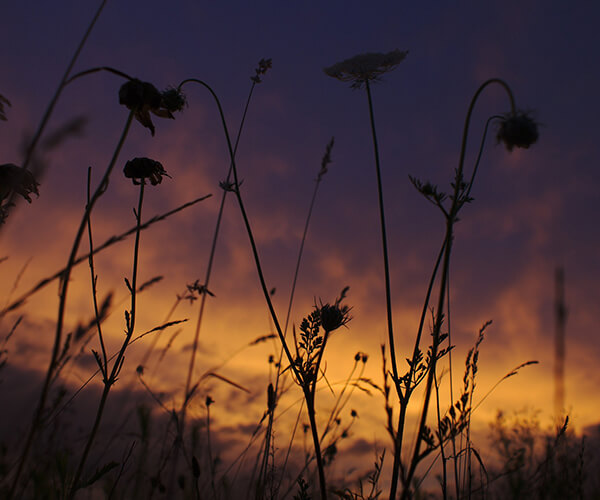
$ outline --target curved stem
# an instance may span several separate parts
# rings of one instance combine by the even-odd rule
[[[96,67],[81,71],[77,73],[64,82],[63,86],[66,86],[71,83],[75,80],[89,74],[101,71],[106,71],[122,77],[128,80],[133,80],[134,78],[127,74],[121,71],[111,67],[105,66],[100,67]]]
[[[423,405],[416,438],[415,446],[407,475],[404,482],[405,486],[402,496],[403,500],[409,496],[409,487],[420,459],[420,447],[422,440],[422,434],[425,428],[428,410],[436,367],[440,333],[444,318],[443,314],[450,260],[451,250],[453,239],[453,227],[460,209],[464,205],[466,198],[463,192],[463,174],[467,140],[470,122],[473,110],[478,98],[486,87],[492,84],[498,84],[507,92],[510,102],[512,113],[516,112],[515,100],[511,90],[507,83],[500,79],[494,78],[483,82],[473,96],[469,105],[464,126],[458,167],[456,171],[454,183],[454,193],[452,197],[452,204],[446,219],[446,225],[445,246],[441,278],[432,336],[431,357],[425,392]],[[471,186],[466,187],[469,191]]]
[[[508,84],[504,80],[497,78],[492,78],[482,83],[473,96],[469,105],[464,125],[457,174],[457,179],[462,179],[462,174],[466,150],[469,126],[473,110],[478,98],[486,87],[494,83],[500,85],[505,90],[509,97],[512,113],[516,113],[516,108],[514,96]]]
[[[196,325],[189,368],[185,386],[184,407],[188,400],[194,368],[200,332],[206,300],[208,293],[203,293],[200,299],[200,305]],[[215,228],[209,256],[209,258],[203,286],[207,289],[211,278],[217,242],[223,215],[227,191],[224,190],[221,200]],[[247,113],[256,83],[253,81],[246,103],[233,150],[233,156],[236,154]],[[228,183],[232,172],[232,166],[230,165],[226,181]],[[180,90],[185,83],[193,80],[184,80],[178,87]],[[182,406],[182,413],[186,409]]]
[[[249,239],[262,291],[279,337],[291,367],[298,380],[300,380],[299,374],[294,362],[294,359],[289,349],[271,300],[269,290],[266,284],[261,264],[250,223],[244,206],[239,187],[239,182],[234,153],[222,107],[218,97],[210,86],[201,80],[195,79],[186,79],[181,85],[188,82],[195,82],[204,86],[212,95],[218,108],[219,113],[226,138],[234,179],[234,185],[233,190],[237,199]]]
[[[67,294],[70,276],[89,216],[95,204],[107,188],[110,176],[128,133],[134,114],[132,110],[128,116],[125,126],[107,169],[99,185],[87,205],[74,240],[67,264],[61,278],[59,298],[59,304],[53,349],[46,376],[38,403],[19,463],[8,499],[12,499],[16,491],[18,480],[21,474],[32,444],[34,435],[41,423],[42,417],[52,378],[61,346]]]
[[[261,287],[276,330],[293,373],[297,380],[302,380],[291,352],[288,346],[276,313],[272,303],[268,287],[267,287],[261,263],[250,222],[246,212],[240,190],[240,184],[235,160],[235,156],[223,111],[220,101],[211,87],[203,81],[196,79],[189,79],[184,81],[181,85],[189,81],[193,81],[202,85],[211,93],[217,105],[226,139],[229,153],[234,181],[233,187],[231,188],[236,196],[249,240]],[[325,500],[327,496],[326,486],[314,413],[314,401],[310,401],[311,408],[308,408],[309,402],[307,399],[307,407],[313,435],[313,439],[319,472],[320,486],[322,498]],[[309,394],[305,388],[305,395]]]

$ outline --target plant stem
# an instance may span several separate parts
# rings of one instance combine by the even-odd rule
[[[108,372],[108,365],[106,349],[102,333],[100,317],[97,298],[97,277],[95,273],[94,261],[93,256],[94,250],[92,232],[91,214],[88,218],[88,235],[90,252],[89,253],[89,265],[91,274],[92,296],[94,309],[94,313],[99,340],[101,345],[102,353],[101,361],[97,359],[105,383],[107,382]],[[88,204],[90,200],[91,167],[88,168],[87,197]]]
[[[134,246],[132,278],[130,286],[131,302],[131,306],[127,322],[126,336],[118,355],[114,362],[110,377],[104,381],[104,387],[97,412],[93,427],[88,438],[84,452],[81,458],[75,475],[73,480],[68,498],[72,500],[76,492],[79,488],[79,482],[88,456],[99,428],[103,413],[110,390],[117,380],[123,365],[125,352],[134,331],[136,316],[136,293],[138,269],[141,216],[144,193],[145,181],[142,179],[139,192],[138,207],[136,212],[137,226],[136,236]]]
[[[314,395],[314,391],[305,390],[305,396],[311,431],[317,464],[317,468],[319,477],[321,497],[322,500],[327,500],[327,495],[326,482],[324,472],[324,468],[316,422],[315,414]]]
[[[391,298],[391,289],[386,228],[384,208],[383,193],[378,145],[371,92],[369,83],[366,79],[366,89],[368,101],[370,121],[373,141],[377,182],[378,192],[378,201],[380,217],[385,284],[386,304],[386,310],[388,330],[388,339],[390,346],[390,356],[395,386],[398,394],[400,397],[399,378],[397,366],[393,328]]]
[[[197,319],[191,356],[186,382],[185,389],[184,403],[181,410],[183,415],[185,415],[185,403],[188,399],[194,369],[198,343],[205,305],[206,301],[207,293],[203,293],[200,298],[200,305]],[[227,192],[224,189],[221,200],[213,237],[203,286],[207,289],[210,282],[218,238],[219,235]],[[233,154],[235,157],[249,106],[256,83],[254,80],[247,98],[244,110],[233,150]],[[230,164],[226,182],[229,181],[232,172],[232,168]],[[180,89],[189,80],[185,80],[179,86]]]
[[[110,176],[128,133],[134,114],[132,110],[127,117],[125,126],[111,160],[99,185],[87,205],[74,240],[67,264],[61,278],[58,312],[54,343],[50,361],[38,403],[19,463],[9,495],[9,500],[13,498],[16,491],[18,482],[31,447],[35,433],[40,425],[54,370],[61,346],[68,287],[70,280],[70,276],[88,219],[96,202],[107,189]]]
[[[407,475],[404,479],[404,488],[402,499],[408,498],[410,483],[420,460],[419,455],[423,432],[425,428],[428,410],[432,389],[437,360],[437,352],[439,345],[439,339],[444,316],[444,303],[447,291],[447,283],[449,271],[451,249],[453,241],[453,228],[458,219],[458,213],[469,197],[464,195],[470,191],[474,177],[473,173],[470,185],[464,185],[463,176],[464,162],[470,122],[473,110],[479,96],[486,87],[494,83],[499,84],[507,93],[510,100],[511,110],[514,114],[516,108],[513,94],[509,86],[501,79],[494,78],[486,81],[478,88],[471,100],[464,123],[459,161],[454,180],[454,190],[451,207],[446,216],[446,226],[445,245],[442,269],[441,280],[439,287],[438,302],[435,312],[435,317],[432,335],[431,358],[427,379],[423,405],[416,438],[415,446]]]

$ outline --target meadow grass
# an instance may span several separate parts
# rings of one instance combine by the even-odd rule
[[[446,226],[428,284],[411,353],[398,352],[394,329],[392,289],[379,143],[376,129],[374,84],[406,58],[408,52],[397,50],[382,54],[361,54],[325,69],[325,74],[366,92],[376,174],[388,343],[381,348],[382,377],[379,381],[364,377],[368,354],[357,352],[340,384],[327,379],[326,349],[338,329],[351,326],[351,291],[341,282],[339,296],[329,301],[318,300],[296,325],[292,320],[296,287],[319,187],[332,161],[333,139],[327,144],[317,175],[299,247],[285,318],[282,322],[273,304],[274,289],[268,287],[235,159],[254,91],[271,67],[271,59],[261,59],[251,78],[252,83],[234,141],[217,93],[205,81],[193,78],[162,91],[119,70],[104,66],[70,75],[74,64],[104,5],[103,1],[76,51],[27,150],[22,165],[0,164],[2,218],[9,218],[15,196],[37,194],[37,181],[28,167],[58,99],[70,82],[105,70],[124,80],[117,95],[129,112],[109,162],[95,191],[88,172],[87,199],[65,266],[5,305],[0,317],[15,318],[0,347],[0,375],[10,361],[10,340],[18,334],[25,301],[58,279],[59,292],[54,339],[49,363],[28,429],[17,449],[0,448],[0,491],[3,498],[215,498],[297,499],[456,498],[591,498],[599,492],[597,484],[586,479],[590,459],[584,444],[568,429],[567,420],[552,434],[541,430],[538,421],[518,419],[509,424],[501,413],[491,429],[492,447],[497,453],[496,463],[486,465],[471,433],[472,414],[487,396],[474,400],[480,347],[490,322],[484,324],[467,355],[462,376],[453,372],[449,298],[451,257],[460,210],[473,201],[471,194],[491,123],[497,126],[497,138],[509,150],[528,147],[537,141],[537,127],[530,115],[518,110],[510,85],[498,78],[487,79],[476,91],[467,109],[458,164],[447,191],[413,177],[409,179],[422,196],[438,208]],[[144,248],[141,232],[208,197],[198,198],[143,222],[144,190],[157,189],[168,174],[159,162],[149,158],[135,158],[125,162],[124,175],[138,187],[134,226],[99,245],[94,244],[94,207],[105,194],[131,127],[138,122],[155,136],[153,116],[171,119],[187,105],[186,91],[194,84],[207,91],[214,102],[229,156],[204,279],[188,284],[165,318],[145,333],[136,330],[136,319],[145,312],[138,304],[138,294],[157,279],[138,286],[139,256]],[[278,353],[268,361],[269,383],[264,390],[264,413],[248,433],[246,446],[226,464],[215,447],[213,399],[204,386],[213,381],[241,392],[251,392],[244,383],[220,374],[221,365],[203,368],[199,377],[197,367],[204,312],[213,293],[209,287],[228,194],[235,198],[247,237],[274,333],[258,337],[241,349],[276,340]],[[382,422],[390,438],[387,448],[374,452],[372,469],[353,485],[332,473],[342,444],[359,423],[350,403],[356,390],[382,394]],[[168,402],[144,376],[153,357],[156,371],[178,332],[174,332],[161,353],[155,353],[159,336],[183,322],[171,318],[181,302],[198,300],[198,311],[182,394]],[[130,304],[124,311],[124,337],[119,348],[111,353],[105,340],[104,321],[116,307],[109,298],[99,301],[97,283],[103,276],[93,256],[134,234],[131,278],[125,278]],[[90,267],[90,301],[95,314],[79,336],[63,335],[72,269],[85,261]],[[128,398],[134,387],[120,387],[120,374],[134,368],[124,363],[129,346],[153,334],[142,362],[135,370],[137,383],[152,397],[153,408],[132,401],[110,417],[115,420],[101,432],[109,398]],[[465,165],[472,113],[480,95],[491,85],[501,87],[508,97],[509,111],[492,116],[486,123],[474,165]],[[102,392],[88,391],[98,408],[82,439],[74,439],[61,427],[67,409],[85,395],[91,380],[100,376]],[[88,379],[68,395],[59,380],[77,359],[76,343],[81,352],[90,345],[96,365]],[[327,414],[317,408],[319,391],[330,391],[336,396]],[[409,408],[419,410],[415,435],[408,429]],[[292,414],[293,425],[283,434],[277,422]],[[536,361],[524,361],[502,378],[500,383]],[[6,121],[8,98],[0,95],[0,117]],[[191,404],[204,408],[203,418],[188,415]],[[424,482],[437,473],[438,486],[434,490]],[[85,230],[90,248],[80,257]],[[123,443],[121,456],[108,452]],[[429,335],[424,334],[429,314],[431,323]],[[448,361],[448,370],[440,368],[442,360]]]

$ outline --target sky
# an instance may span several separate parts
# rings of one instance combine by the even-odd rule
[[[531,0],[496,2],[231,2],[108,0],[72,72],[108,65],[162,89],[193,77],[207,82],[220,98],[230,132],[237,132],[257,62],[271,57],[273,66],[255,89],[236,155],[243,195],[277,314],[284,319],[306,215],[326,145],[335,136],[331,165],[319,188],[302,260],[292,315],[296,327],[317,301],[332,302],[347,285],[353,320],[333,336],[326,352],[326,376],[334,388],[350,374],[356,351],[368,353],[364,376],[382,384],[380,345],[386,341],[384,281],[373,154],[366,93],[325,75],[322,68],[361,53],[408,50],[406,59],[372,86],[388,229],[394,322],[399,360],[405,359],[412,345],[428,280],[444,233],[444,218],[410,183],[409,174],[447,190],[458,162],[464,120],[471,97],[483,81],[497,76],[510,84],[518,108],[531,113],[540,124],[540,140],[529,149],[507,152],[489,133],[472,195],[456,227],[451,269],[451,319],[455,381],[461,381],[465,356],[485,321],[493,320],[482,343],[475,401],[517,365],[530,360],[540,361],[499,384],[474,414],[482,433],[497,411],[539,410],[542,423],[553,420],[554,274],[558,266],[565,271],[566,324],[565,405],[578,432],[598,423],[600,382],[597,283],[600,278],[598,199],[600,146],[596,136],[600,79],[597,26],[600,7],[589,0],[572,3]],[[141,235],[140,282],[162,275],[163,279],[139,296],[139,333],[151,329],[169,317],[186,320],[158,368],[148,372],[148,384],[168,402],[181,398],[199,304],[180,301],[171,317],[169,312],[189,283],[203,279],[229,159],[218,112],[206,89],[191,83],[184,88],[189,106],[173,120],[154,118],[155,136],[135,121],[119,156],[109,188],[93,212],[94,240],[100,242],[133,226],[138,188],[121,174],[125,161],[142,155],[160,161],[171,178],[147,188],[143,211],[148,218],[206,194],[213,196],[151,227]],[[84,131],[39,158],[47,166],[32,204],[20,202],[1,231],[2,300],[6,303],[64,266],[85,205],[88,166],[96,186],[111,157],[129,112],[118,103],[119,77],[103,71],[80,78],[64,90],[47,127],[49,132],[77,116],[86,117]],[[201,394],[212,394],[215,429],[241,429],[261,419],[272,370],[267,357],[280,351],[275,340],[248,347],[254,338],[273,332],[238,206],[230,195],[226,204],[203,326],[196,375],[212,371],[248,389],[247,394],[214,379],[204,381]],[[12,2],[3,4],[0,37],[0,93],[11,102],[1,123],[0,163],[22,164],[22,141],[35,130],[99,2]],[[4,437],[24,428],[48,364],[58,302],[55,282],[2,319],[0,335],[3,340],[20,314],[23,320],[6,345],[8,364],[1,375],[0,400],[7,409]],[[104,329],[112,350],[119,346],[128,294],[122,278],[131,274],[133,242],[130,238],[97,255],[98,296],[114,293],[114,307]],[[353,428],[356,443],[389,447],[381,395],[355,392],[348,406],[357,408],[360,418]],[[501,87],[491,85],[482,94],[474,110],[465,168],[472,168],[486,117],[511,110]],[[68,303],[66,332],[92,319],[90,272],[85,262],[73,273]],[[90,350],[99,346],[95,337],[64,375],[63,383],[72,390],[86,380],[94,366]],[[134,371],[150,343],[150,336],[129,348],[122,385],[144,397]],[[84,399],[82,412],[93,411],[93,383]],[[325,413],[334,399],[326,389],[318,399]],[[167,345],[175,327],[158,338],[159,349]]]

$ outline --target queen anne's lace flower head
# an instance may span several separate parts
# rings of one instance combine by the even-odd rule
[[[360,54],[335,64],[323,70],[329,76],[345,82],[352,82],[351,88],[360,88],[366,81],[378,81],[381,75],[394,69],[398,64],[404,60],[408,52],[397,49],[387,53],[368,53]]]

